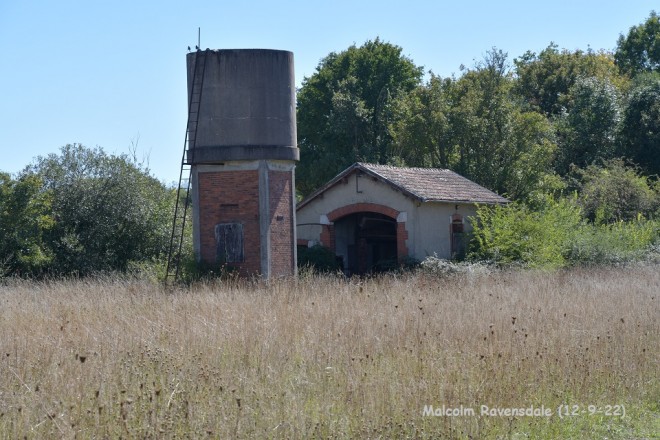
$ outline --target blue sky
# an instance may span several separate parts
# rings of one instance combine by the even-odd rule
[[[38,156],[56,152],[68,142],[101,147],[112,153],[128,153],[131,145],[136,143],[138,156],[148,158],[152,174],[169,185],[178,178],[186,121],[185,55],[188,47],[197,44],[197,27],[201,27],[202,48],[268,48],[294,51],[297,84],[314,72],[320,60],[332,51],[337,52],[377,37],[402,47],[404,54],[426,69],[443,76],[458,74],[460,65],[472,66],[493,46],[508,53],[510,62],[528,50],[539,52],[552,41],[566,49],[614,50],[619,34],[644,21],[658,5],[646,0],[557,0],[553,1],[515,0],[459,2],[420,0],[247,1],[217,1],[63,0],[1,0],[0,11],[0,171],[16,173]]]

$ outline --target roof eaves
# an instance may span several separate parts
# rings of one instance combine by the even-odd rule
[[[510,200],[507,199],[500,196],[503,200],[498,201],[496,200],[471,199],[426,199],[425,201],[429,202],[448,203],[462,203],[485,204],[491,204],[496,205],[494,204],[510,203]]]

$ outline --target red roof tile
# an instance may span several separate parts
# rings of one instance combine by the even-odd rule
[[[508,200],[456,173],[446,169],[393,167],[393,166],[358,163],[358,165],[380,176],[384,179],[424,201],[462,201],[484,203],[506,203]]]
[[[355,163],[308,197],[299,204],[298,208],[303,206],[351,173],[361,171],[378,178],[410,196],[422,201],[483,203],[490,204],[507,203],[508,200],[460,175],[452,171],[444,169],[395,167],[391,166],[362,163]]]

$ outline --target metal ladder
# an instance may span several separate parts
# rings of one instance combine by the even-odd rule
[[[205,67],[209,49],[203,51],[199,50],[196,53],[191,90],[189,99],[187,127],[181,164],[172,228],[171,238],[169,247],[165,277],[165,284],[170,285],[178,280],[181,270],[181,264],[183,240],[188,212],[188,208],[190,204],[191,171],[194,160],[195,147],[204,77]]]

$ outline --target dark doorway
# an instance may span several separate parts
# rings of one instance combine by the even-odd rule
[[[457,213],[451,216],[452,221],[450,225],[451,247],[451,258],[462,260],[465,258],[466,249],[466,245],[464,229],[464,223],[463,216]]]
[[[382,214],[370,212],[359,212],[344,217],[334,222],[335,230],[335,247],[337,255],[343,260],[344,269],[347,275],[359,274],[359,275],[389,270],[395,268],[397,264],[397,251],[396,220]]]

